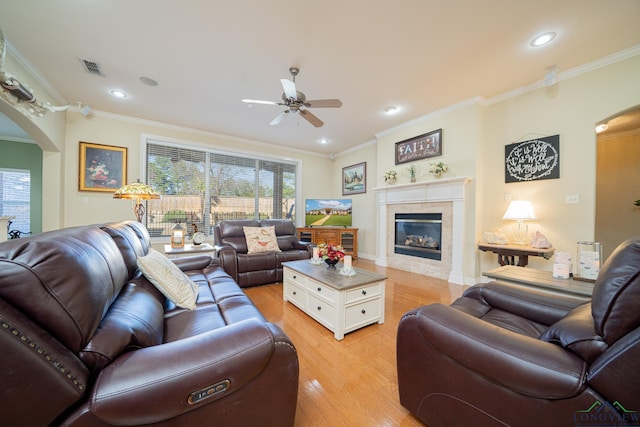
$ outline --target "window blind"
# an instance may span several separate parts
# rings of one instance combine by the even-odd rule
[[[28,233],[31,231],[30,216],[30,202],[31,182],[29,170],[13,169],[6,169],[2,168],[0,171],[0,216],[16,217],[11,219],[10,230],[16,230],[22,233]],[[9,230],[0,230],[3,234]]]
[[[147,211],[147,227],[153,236],[169,235],[176,222],[185,223],[190,234],[195,228],[211,235],[212,226],[221,220],[236,219],[295,218],[295,195],[297,164],[241,155],[237,155],[198,148],[176,146],[159,141],[147,142],[146,157],[146,182],[162,195],[160,200],[149,200]]]

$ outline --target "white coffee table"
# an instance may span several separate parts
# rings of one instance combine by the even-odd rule
[[[308,260],[283,262],[283,299],[295,305],[315,320],[333,332],[336,340],[342,340],[345,334],[374,323],[384,324],[385,285],[387,276],[365,270],[355,268],[356,274],[352,276],[345,276],[338,273],[342,265],[338,265],[336,270],[330,270],[325,263],[317,265]]]

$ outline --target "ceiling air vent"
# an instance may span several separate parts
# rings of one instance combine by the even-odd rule
[[[78,58],[86,72],[88,72],[88,73],[105,77],[104,73],[102,71],[101,67],[97,62],[81,58]]]

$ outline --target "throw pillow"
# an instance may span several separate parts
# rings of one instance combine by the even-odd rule
[[[169,259],[155,249],[150,248],[147,256],[137,257],[137,265],[143,274],[157,289],[178,306],[192,310],[196,307],[196,303],[198,292],[198,286],[181,270]]]
[[[280,252],[274,226],[270,226],[268,227],[243,227],[249,254],[253,253],[268,252]]]

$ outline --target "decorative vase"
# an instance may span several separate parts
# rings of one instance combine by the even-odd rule
[[[411,183],[415,183],[416,182],[416,178],[415,176],[411,176],[410,181]]]
[[[325,262],[328,266],[327,269],[336,269],[336,265],[339,261],[339,259],[338,258],[334,259],[325,258]]]
[[[442,176],[442,172],[434,172],[433,174],[436,179],[440,178]]]
[[[394,185],[396,183],[397,179],[395,178],[391,178],[386,180],[386,183],[390,185]]]

